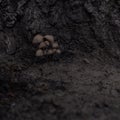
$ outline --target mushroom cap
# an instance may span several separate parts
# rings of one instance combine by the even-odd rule
[[[35,52],[37,53],[35,54],[37,57],[45,55],[43,53],[43,50],[39,49]]]
[[[57,49],[55,49],[51,50],[55,53],[56,53]]]
[[[43,53],[45,55],[47,55],[47,50],[44,50]]]
[[[61,54],[61,50],[59,49],[57,49],[56,52],[57,54]]]
[[[46,35],[45,34],[44,39],[46,39],[50,42],[53,43],[54,41],[54,37],[51,35]]]
[[[46,46],[45,42],[41,42],[39,46],[39,48],[45,48]]]
[[[50,45],[49,41],[45,41],[45,43],[48,47]]]
[[[58,48],[59,46],[57,42],[54,42],[52,45],[53,48]]]
[[[51,49],[49,49],[47,52],[48,55],[51,55],[55,52]]]
[[[37,34],[33,39],[32,43],[34,44],[41,43],[43,40],[43,36],[39,34]]]

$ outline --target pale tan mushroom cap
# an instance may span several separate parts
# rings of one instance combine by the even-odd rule
[[[37,53],[35,54],[37,57],[45,55],[43,53],[43,50],[39,49],[35,52]]]
[[[43,37],[49,41],[49,42],[53,43],[54,41],[54,37],[51,35],[46,35]]]
[[[47,51],[45,49],[43,52],[44,55],[47,55]]]
[[[50,45],[49,41],[45,41],[45,43],[48,47]]]
[[[33,44],[40,43],[43,41],[43,36],[38,34],[39,35],[37,35],[34,37],[32,42]]]
[[[46,46],[45,42],[41,42],[39,46],[39,48],[45,48]]]
[[[52,45],[53,48],[58,48],[59,46],[57,42],[54,42]]]
[[[47,53],[49,55],[53,54],[55,52],[51,49],[49,49]]]
[[[56,52],[57,54],[61,54],[61,50],[59,49],[57,49]]]
[[[53,52],[56,53],[57,49],[53,49]]]

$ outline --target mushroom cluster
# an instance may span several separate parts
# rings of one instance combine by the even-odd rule
[[[37,50],[35,55],[38,57],[46,56],[56,54],[60,54],[61,52],[58,42],[55,41],[53,36],[51,35],[47,35],[43,36],[39,34],[37,34],[33,39],[32,43],[35,44],[39,45],[38,46]]]

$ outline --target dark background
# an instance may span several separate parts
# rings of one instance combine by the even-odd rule
[[[120,4],[119,0],[0,0],[0,112],[1,120],[43,120],[49,119],[52,120],[92,120],[120,120],[120,67],[119,63],[120,59]],[[44,58],[35,58],[35,49],[32,44],[32,40],[35,34],[39,33],[43,35],[50,34],[54,36],[56,41],[58,41],[61,47],[62,53],[60,56],[55,56]]]

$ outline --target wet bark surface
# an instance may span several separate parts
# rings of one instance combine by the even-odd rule
[[[119,8],[120,2],[112,0],[60,0],[0,0],[0,73],[0,116],[1,120],[11,119],[12,120],[48,120],[46,119],[54,120],[78,120],[82,119],[87,120],[120,120],[120,69],[119,65],[120,55],[120,10]],[[48,34],[53,35],[60,45],[62,52],[62,54],[58,56],[52,56],[44,58],[39,58],[35,57],[35,49],[32,43],[33,36],[39,33],[46,36]]]

